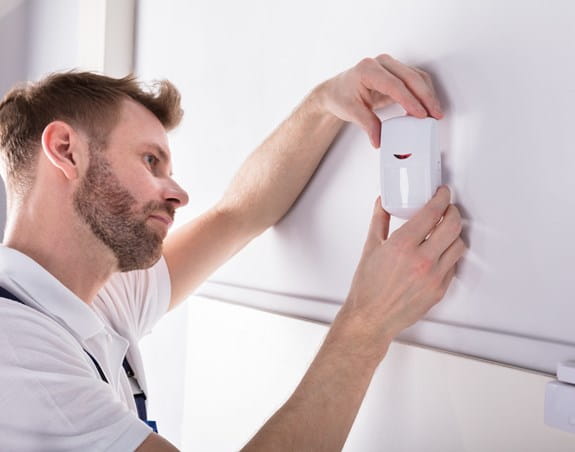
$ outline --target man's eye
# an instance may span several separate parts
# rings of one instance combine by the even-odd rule
[[[152,154],[148,154],[144,157],[147,164],[152,167],[159,161],[157,157]]]

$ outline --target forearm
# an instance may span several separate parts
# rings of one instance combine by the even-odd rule
[[[368,339],[359,324],[357,328],[336,319],[315,359],[299,385],[291,397],[268,421],[242,451],[247,452],[264,450],[285,451],[332,451],[341,450],[356,416],[376,367],[386,353],[390,341],[377,345]]]
[[[320,99],[321,85],[310,93],[294,111],[246,160],[236,174],[219,204],[221,209],[237,212],[247,224],[248,229],[259,232],[276,223],[291,207],[313,174],[330,145],[343,125],[343,121],[322,109]]]

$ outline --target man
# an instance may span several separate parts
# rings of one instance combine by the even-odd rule
[[[8,218],[3,245],[0,249],[0,348],[0,436],[4,450],[177,450],[145,423],[145,403],[134,395],[146,390],[138,341],[166,311],[177,306],[216,269],[250,241],[285,215],[308,181],[345,120],[357,123],[366,131],[374,147],[378,147],[380,124],[373,110],[397,101],[414,117],[443,117],[429,75],[385,55],[366,60],[316,87],[264,143],[248,157],[217,206],[166,237],[176,209],[188,203],[187,195],[173,180],[166,132],[177,125],[181,117],[178,91],[166,81],[158,85],[154,93],[144,92],[132,77],[118,80],[88,73],[55,74],[36,84],[13,88],[0,105],[0,145],[8,202]],[[246,446],[244,450],[341,450],[374,372],[396,334],[422,317],[445,294],[465,247],[460,237],[461,218],[446,187],[441,187],[431,201],[414,217],[388,238],[389,218],[377,198],[367,240],[348,295],[316,357],[295,392]]]

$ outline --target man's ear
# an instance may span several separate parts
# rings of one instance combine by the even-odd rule
[[[59,169],[66,178],[72,180],[78,178],[80,173],[79,162],[83,153],[84,144],[81,135],[68,124],[62,121],[53,121],[46,126],[42,134],[41,142],[42,148],[42,152],[55,168]]]

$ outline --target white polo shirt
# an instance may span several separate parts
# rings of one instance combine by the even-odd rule
[[[0,297],[0,451],[127,451],[136,449],[153,430],[139,419],[128,379],[122,367],[123,358],[128,350],[128,358],[143,390],[147,389],[138,342],[168,309],[170,296],[168,269],[163,258],[150,269],[114,274],[91,305],[86,304],[31,258],[6,246],[0,246],[0,285],[22,300],[26,305]],[[100,365],[109,382],[105,383],[83,348],[93,355]]]

